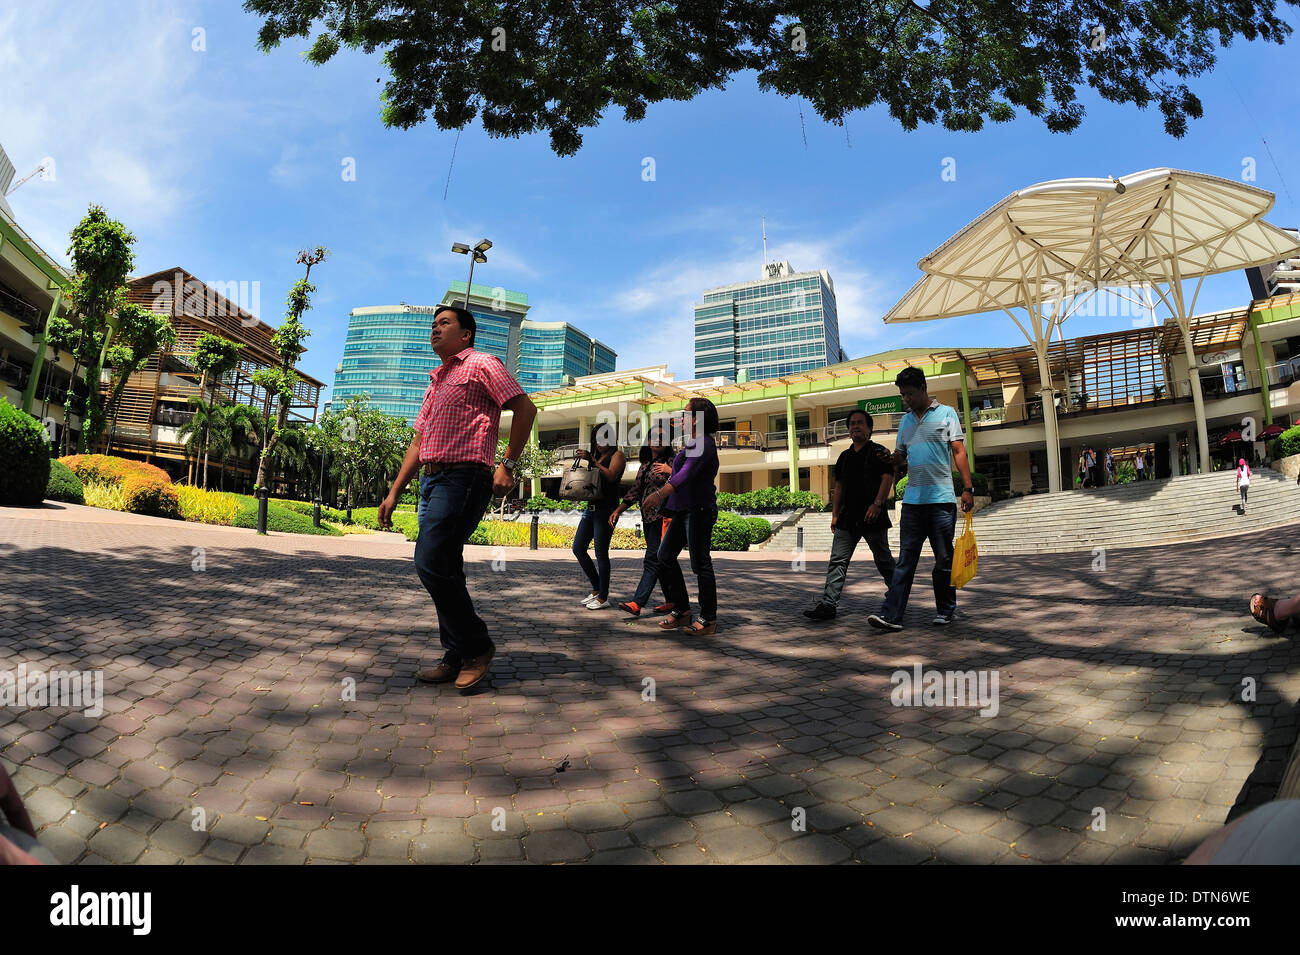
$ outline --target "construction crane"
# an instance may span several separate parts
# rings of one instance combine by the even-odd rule
[[[44,161],[39,165],[30,173],[13,184],[4,195],[7,196],[12,194],[21,186],[28,181],[37,176],[47,172],[47,163]]]

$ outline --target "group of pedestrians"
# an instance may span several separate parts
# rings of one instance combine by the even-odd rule
[[[1078,460],[1078,475],[1077,484],[1085,489],[1118,484],[1117,460],[1112,450],[1108,447],[1103,456],[1099,456],[1094,447],[1088,446],[1080,452]],[[1138,450],[1132,458],[1136,474],[1135,481],[1155,480],[1154,460],[1150,450]]]
[[[538,410],[498,358],[475,350],[476,320],[466,308],[446,305],[435,312],[429,341],[441,360],[430,378],[404,462],[378,513],[380,526],[388,526],[403,489],[420,473],[419,531],[414,560],[417,575],[434,602],[443,654],[440,662],[417,673],[419,681],[468,689],[486,677],[496,648],[467,591],[462,549],[494,496],[506,495],[516,484],[514,472]],[[961,424],[955,410],[930,397],[923,372],[907,367],[895,380],[909,413],[902,421],[893,454],[872,440],[872,417],[858,410],[847,418],[852,444],[837,460],[832,526],[836,537],[821,603],[808,615],[818,620],[834,617],[857,541],[865,538],[888,591],[880,610],[866,619],[876,629],[900,630],[922,547],[928,540],[934,555],[935,624],[951,624],[958,603],[950,579],[957,505],[951,470],[955,463],[963,481],[962,511],[973,507],[973,491]],[[646,546],[638,588],[617,608],[637,618],[647,612],[656,583],[666,599],[652,610],[663,615],[658,627],[704,637],[717,631],[717,593],[710,541],[717,518],[716,492],[718,411],[710,400],[697,395],[688,402],[681,420],[683,446],[674,454],[664,422],[651,429],[632,488],[618,496],[627,458],[595,428],[583,457],[600,473],[598,497],[588,505],[575,534],[573,552],[592,589],[582,604],[592,610],[610,608],[611,566],[608,548],[620,514],[639,504]],[[902,505],[899,557],[892,555],[886,534],[891,524],[886,507],[894,479],[905,466],[909,477]],[[694,619],[679,556],[686,549],[696,582],[700,617]],[[513,413],[507,450],[500,464],[495,459],[502,409]],[[594,542],[595,561],[587,552]]]
[[[961,510],[965,513],[973,508],[973,487],[961,423],[955,410],[931,398],[923,371],[908,367],[897,376],[896,385],[909,412],[900,422],[894,453],[872,440],[873,418],[865,410],[855,410],[846,418],[852,444],[836,460],[832,516],[833,545],[821,601],[804,614],[814,620],[835,618],[851,558],[859,541],[865,539],[887,591],[880,610],[865,619],[874,628],[890,631],[901,630],[923,544],[929,542],[935,563],[932,578],[936,607],[935,626],[952,624],[957,608],[957,593],[950,580],[958,503],[951,474],[954,464],[962,479]],[[889,519],[887,504],[897,474],[905,465],[908,479],[902,500],[898,558],[893,557],[888,540]]]

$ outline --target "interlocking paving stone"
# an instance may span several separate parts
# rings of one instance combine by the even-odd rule
[[[1126,554],[1097,573],[1076,555],[985,558],[953,628],[929,628],[925,588],[914,589],[903,641],[867,640],[847,615],[811,632],[789,609],[815,602],[825,558],[813,555],[803,576],[769,554],[719,554],[720,632],[705,644],[664,637],[650,621],[568,613],[579,597],[571,554],[509,550],[507,573],[489,570],[490,548],[466,548],[471,591],[499,646],[490,686],[477,694],[415,684],[413,674],[439,654],[430,601],[411,570],[411,545],[396,535],[317,538],[196,525],[74,507],[0,511],[1,596],[15,625],[0,628],[0,659],[48,669],[102,667],[106,690],[103,718],[56,708],[0,712],[0,758],[23,794],[43,841],[65,863],[557,862],[666,863],[1169,862],[1179,860],[1234,813],[1268,798],[1296,734],[1300,660],[1243,612],[1246,590],[1288,584],[1285,535],[1263,534]],[[916,662],[938,670],[999,669],[1001,711],[892,706],[889,675]],[[615,552],[615,591],[640,576],[640,556]],[[851,576],[847,599],[877,600],[879,583]],[[1103,605],[1117,610],[1079,629],[1077,607]],[[193,574],[189,554],[205,546],[210,572]],[[1257,679],[1257,702],[1240,700],[1241,677]],[[656,677],[657,700],[641,701],[643,676]],[[193,808],[206,810],[210,833],[192,830]],[[342,677],[356,680],[356,700],[340,699]],[[1261,580],[1241,584],[1239,567],[1257,567]],[[1106,809],[1106,830],[1090,829],[1096,807]],[[505,811],[506,833],[491,828],[495,807]],[[1197,580],[1198,601],[1186,602],[1186,579]],[[807,829],[790,825],[801,808]]]

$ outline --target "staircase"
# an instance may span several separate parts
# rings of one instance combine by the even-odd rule
[[[1269,468],[1253,472],[1246,515],[1238,513],[1239,497],[1234,488],[1234,472],[1192,475],[1091,490],[1032,495],[990,505],[974,515],[974,528],[980,553],[992,555],[1091,551],[1094,547],[1130,548],[1216,538],[1300,523],[1300,485]],[[797,527],[803,527],[805,552],[829,552],[831,548],[830,512],[805,513],[798,525],[782,528],[762,549],[788,553],[796,547]],[[891,512],[890,543],[896,552],[901,509]],[[958,534],[962,526],[962,515],[958,513]]]

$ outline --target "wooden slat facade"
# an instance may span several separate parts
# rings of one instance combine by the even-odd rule
[[[144,367],[131,376],[116,408],[107,409],[105,435],[116,409],[119,413],[113,453],[143,456],[145,460],[186,461],[184,445],[155,438],[155,426],[178,427],[188,398],[199,394],[200,375],[189,360],[201,333],[215,334],[243,345],[239,367],[215,385],[219,395],[232,402],[246,404],[275,415],[278,402],[252,383],[252,374],[277,362],[272,339],[275,329],[181,268],[173,268],[132,280],[128,285],[127,300],[169,316],[178,339],[172,350],[153,356]],[[295,387],[289,411],[289,421],[315,423],[322,382],[298,370],[303,379]],[[209,398],[215,383],[208,382]]]

